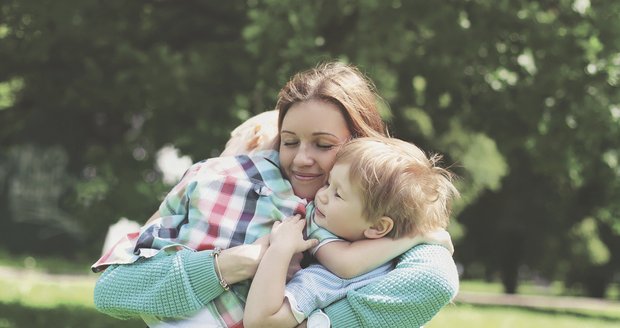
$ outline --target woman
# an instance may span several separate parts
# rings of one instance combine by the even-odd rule
[[[278,139],[280,170],[289,180],[296,195],[310,200],[325,183],[340,145],[351,138],[386,134],[385,127],[376,108],[377,97],[370,82],[354,68],[340,63],[330,63],[295,75],[279,93],[277,105],[279,134]],[[141,315],[146,318],[161,317],[187,317],[206,307],[226,306],[226,295],[221,280],[233,284],[251,279],[266,248],[264,237],[252,244],[233,247],[220,251],[216,268],[212,251],[179,251],[171,255],[157,256],[127,265],[115,265],[108,268],[100,278],[95,289],[95,305],[101,311],[120,318]],[[429,320],[454,297],[458,288],[458,278],[450,252],[441,246],[422,245],[414,248],[403,255],[394,270],[378,281],[348,294],[347,298],[328,306],[325,310],[333,327],[420,326]],[[222,318],[228,326],[241,325],[239,313],[231,311]]]

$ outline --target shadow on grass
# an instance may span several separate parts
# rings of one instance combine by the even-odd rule
[[[86,328],[106,328],[110,327],[121,328],[144,328],[145,324],[140,320],[119,320],[101,313],[93,309],[78,307],[59,306],[55,308],[37,308],[27,307],[17,303],[0,303],[0,328],[36,328],[40,327]]]

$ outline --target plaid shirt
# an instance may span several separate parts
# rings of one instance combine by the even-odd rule
[[[181,180],[168,194],[159,208],[160,217],[142,228],[140,233],[129,234],[115,245],[92,266],[93,271],[100,271],[112,264],[123,264],[132,263],[141,257],[151,257],[164,250],[175,250],[181,247],[199,251],[213,249],[217,247],[224,249],[243,244],[248,244],[269,233],[274,221],[299,213],[306,215],[306,201],[294,195],[291,184],[282,176],[279,166],[278,152],[266,151],[250,155],[213,158],[197,163],[190,167]],[[224,293],[210,303],[200,315],[203,322],[220,323],[217,325],[231,327],[241,325],[245,301],[250,283],[232,285],[232,293]],[[308,211],[309,218],[313,211]]]

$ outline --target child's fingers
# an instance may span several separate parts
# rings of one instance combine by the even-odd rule
[[[291,216],[287,218],[284,219],[287,221],[295,222],[298,221],[301,217],[301,215],[300,214],[296,214],[296,215]]]
[[[309,239],[304,241],[304,251],[312,248],[318,245],[319,241],[316,239]]]

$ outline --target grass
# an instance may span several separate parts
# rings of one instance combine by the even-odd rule
[[[558,328],[611,328],[620,326],[620,318],[587,314],[579,312],[572,312],[518,308],[461,304],[454,304],[446,307],[429,323],[424,327],[429,328],[454,327],[499,328],[519,328],[523,327],[534,328],[545,328],[549,327]]]
[[[21,303],[6,303],[0,302],[0,328],[47,328],[51,327],[56,328],[107,328],[111,327],[118,328],[144,328],[145,324],[140,320],[129,320],[125,321],[116,319],[105,315],[98,312],[94,309],[81,306],[71,306],[61,305],[51,308],[35,308],[27,306]]]
[[[0,302],[7,303],[18,303],[29,307],[40,308],[51,308],[62,305],[94,308],[93,297],[93,290],[96,279],[96,274],[51,280],[43,278],[40,273],[32,271],[19,271],[12,274],[5,274],[0,280]]]
[[[29,270],[5,271],[0,280],[0,323],[0,328],[14,328],[61,327],[68,328],[77,327],[92,328],[115,327],[122,328],[145,327],[141,320],[131,320],[123,321],[110,317],[99,312],[94,308],[93,297],[93,289],[97,276],[94,274],[77,276],[49,277],[44,278],[40,272]]]
[[[0,268],[4,271],[0,278],[0,328],[43,327],[79,327],[96,328],[100,327],[143,328],[144,324],[139,320],[122,321],[100,313],[93,306],[93,288],[98,275],[91,273],[86,269],[89,264],[72,263],[61,260],[35,260],[27,257],[3,259],[0,253],[0,266],[12,265],[13,269]],[[565,311],[532,309],[501,306],[473,305],[459,303],[446,306],[425,328],[454,327],[498,328],[529,327],[580,328],[584,327],[603,328],[620,327],[620,308],[615,314],[591,311]],[[522,284],[519,289],[520,294],[552,295],[565,295],[562,284],[552,284],[544,289],[532,284]],[[461,290],[475,292],[502,293],[501,284],[478,281],[462,281]],[[75,268],[79,275],[45,276],[41,272],[68,272],[66,268]],[[64,269],[49,269],[53,267],[64,266]]]
[[[521,282],[518,287],[518,294],[523,295],[561,296],[581,296],[578,291],[566,288],[563,283],[559,281],[555,281],[545,286],[539,285],[529,282]],[[462,280],[460,283],[460,289],[466,291],[474,292],[497,293],[503,293],[503,286],[498,282],[487,282],[480,280]],[[620,283],[613,283],[607,288],[606,299],[613,300],[620,300]]]
[[[91,262],[87,261],[78,261],[49,257],[34,257],[26,255],[18,255],[10,254],[0,248],[0,266],[4,266],[8,267],[26,269],[45,272],[55,274],[86,274],[90,272],[90,266],[96,259]]]
[[[117,327],[121,328],[144,327],[141,320],[121,321],[97,312],[92,301],[94,284],[97,278],[96,274],[83,275],[43,281],[41,273],[34,271],[22,271],[7,275],[0,279],[0,328],[39,327]],[[525,327],[583,328],[581,327],[604,328],[618,327],[620,323],[620,314],[615,316],[583,311],[575,312],[489,306],[462,304],[447,305],[425,328],[454,327],[498,328]],[[494,291],[496,286],[485,286],[477,282],[464,284],[464,288],[474,287],[478,291]]]

